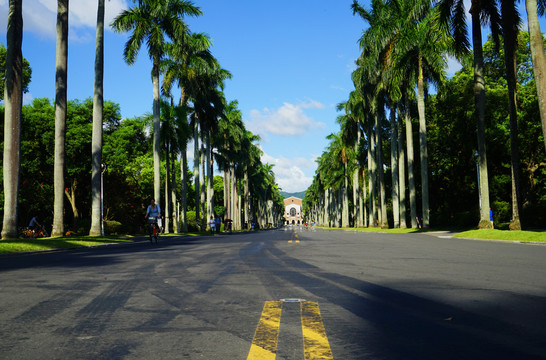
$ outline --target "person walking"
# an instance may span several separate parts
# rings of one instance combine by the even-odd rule
[[[213,216],[211,216],[210,219],[209,223],[210,227],[211,235],[214,235],[215,231],[215,228],[216,222]]]
[[[221,219],[219,215],[216,215],[215,222],[216,229],[216,233],[218,234],[220,233],[221,223]]]

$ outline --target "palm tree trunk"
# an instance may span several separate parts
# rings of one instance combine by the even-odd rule
[[[22,0],[10,0],[7,24],[7,48],[5,68],[4,111],[4,138],[3,171],[4,208],[2,234],[2,239],[17,238],[18,197],[20,170],[20,149],[21,127],[22,97],[22,71],[23,67],[22,44],[23,29]]]
[[[231,200],[230,202],[231,197],[230,176],[230,170],[229,172],[230,163],[225,170],[224,168],[224,196],[225,218],[227,219],[231,219]]]
[[[161,150],[160,131],[160,113],[159,90],[159,58],[154,55],[153,62],[152,76],[153,88],[153,146],[154,152],[153,156],[154,164],[154,196],[156,204],[160,204],[161,195],[160,191],[161,181],[161,161],[160,154]]]
[[[102,220],[101,197],[101,174],[102,152],[103,99],[103,84],[104,62],[104,16],[105,8],[104,0],[98,0],[96,38],[95,69],[93,108],[92,152],[92,164],[91,189],[92,195],[90,236],[97,236],[102,234],[101,227]]]
[[[479,192],[480,206],[480,217],[479,228],[491,228],[491,223],[489,219],[490,200],[489,199],[488,170],[486,153],[485,130],[485,83],[483,69],[483,58],[482,39],[480,17],[478,11],[472,11],[472,24],[474,57],[474,85],[475,111],[477,123],[478,159]]]
[[[503,0],[501,5],[502,11],[505,58],[507,80],[509,99],[510,123],[510,140],[512,189],[512,220],[510,226],[510,230],[521,230],[520,213],[520,181],[519,177],[520,171],[520,163],[518,140],[517,112],[516,95],[516,54],[518,29],[513,17],[514,5],[507,0]]]
[[[237,217],[236,215],[237,223],[237,229],[240,230],[242,229],[241,218],[241,209],[242,197],[240,192],[238,190],[237,193],[237,202],[235,207],[237,210]]]
[[[406,174],[405,167],[405,150],[403,138],[404,136],[404,131],[401,122],[398,127],[398,152],[399,162],[398,160],[399,168],[399,186],[400,208],[400,228],[407,228],[406,198],[406,185],[405,178]],[[399,106],[398,111],[398,116],[400,123],[402,118],[402,114]]]
[[[210,216],[214,216],[214,202],[213,181],[213,175],[214,177],[213,170],[212,149],[211,145],[210,132],[207,132],[206,137],[206,157],[207,179],[207,218],[210,218]]]
[[[398,140],[396,134],[398,133],[396,119],[396,108],[391,109],[390,119],[391,133],[391,162],[392,188],[392,192],[391,190],[393,212],[394,228],[400,228],[400,214],[399,181],[399,169],[397,141]]]
[[[418,91],[418,102],[419,124],[420,153],[421,169],[422,199],[422,206],[423,228],[427,229],[430,225],[429,194],[428,167],[427,137],[426,132],[425,103],[424,100],[424,85],[423,72],[422,57],[419,55],[419,68]]]
[[[366,173],[364,167],[362,170],[362,195],[359,200],[361,209],[362,209],[362,224],[365,228],[369,226],[366,207],[365,202],[366,197],[367,199],[368,193],[367,195],[366,178]]]
[[[372,122],[370,120],[368,127],[368,139],[369,143],[368,150],[368,171],[369,191],[370,193],[368,201],[369,207],[369,220],[370,226],[374,227],[378,226],[377,220],[376,195],[376,176],[375,147],[375,135],[374,135]]]
[[[384,174],[382,158],[382,135],[380,119],[381,116],[378,111],[375,116],[376,122],[375,126],[377,139],[376,140],[376,167],[378,176],[378,180],[380,193],[380,197],[381,223],[381,228],[388,228],[388,223],[386,203],[386,194],[384,178]]]
[[[165,219],[164,228],[164,233],[170,233],[171,220],[171,216],[172,210],[171,212],[170,191],[170,176],[171,178],[170,169],[170,151],[169,147],[168,140],[166,140],[165,149],[165,156],[166,164],[165,171],[166,169],[165,186],[165,200],[164,215]]]
[[[348,188],[348,168],[347,161],[345,161],[344,166],[344,183],[342,187],[342,227],[344,228],[349,227],[349,214],[348,193],[349,189]]]
[[[358,166],[353,172],[353,177],[352,181],[353,185],[353,218],[354,224],[352,225],[356,228],[362,226],[359,222],[360,217],[361,213],[361,210],[359,206],[360,189],[359,182],[359,171]]]
[[[206,167],[206,159],[205,146],[202,140],[201,144],[200,157],[200,169],[201,167],[200,174],[200,202],[203,213],[203,217],[201,219],[201,229],[208,229],[208,220],[211,218],[207,215],[209,214],[209,209],[206,209],[206,185],[205,181]]]
[[[67,95],[67,70],[68,48],[68,0],[58,0],[57,27],[56,73],[55,123],[55,149],[54,172],[54,215],[53,222],[52,237],[59,237],[64,235],[64,192],[65,188],[64,175],[65,149],[66,125]]]
[[[530,47],[532,56],[533,70],[536,82],[538,101],[542,126],[544,145],[546,150],[546,56],[545,56],[543,39],[537,14],[537,0],[526,0],[526,6],[530,39]]]
[[[186,174],[187,161],[186,146],[185,144],[181,152],[181,202],[182,206],[181,213],[181,228],[182,232],[188,232],[187,219],[187,172]]]
[[[196,118],[195,120],[194,127],[194,171],[193,169],[194,177],[195,201],[196,224],[200,227],[200,232],[206,230],[201,227],[202,223],[200,213],[200,177],[199,164],[200,158],[199,137],[198,135],[199,125]]]
[[[178,234],[179,230],[178,214],[177,207],[176,185],[175,162],[176,154],[171,154],[171,181],[170,185],[171,193],[170,191],[171,197],[171,216],[173,223],[173,232]]]
[[[232,225],[234,229],[239,229],[237,228],[236,207],[236,185],[235,172],[234,167],[230,167],[229,171],[230,171],[230,211],[231,220],[233,221]]]
[[[250,219],[250,214],[251,210],[250,205],[250,190],[249,181],[248,170],[246,166],[245,165],[244,180],[244,218],[243,220],[244,224],[248,224]]]
[[[410,208],[411,224],[411,228],[417,228],[417,224],[416,217],[417,219],[416,192],[414,176],[414,157],[413,134],[412,125],[410,116],[409,111],[409,100],[406,95],[406,107],[405,118],[406,138],[407,154],[408,166],[408,180],[410,200]]]

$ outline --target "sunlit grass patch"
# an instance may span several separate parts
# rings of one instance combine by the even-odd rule
[[[528,231],[524,230],[520,231],[500,230],[494,229],[484,229],[482,230],[472,230],[459,233],[455,236],[463,238],[489,239],[494,240],[520,241],[541,242],[546,242],[546,232],[534,231]]]
[[[80,236],[71,236],[73,237],[51,238],[29,239],[12,239],[0,241],[0,253],[6,253],[32,251],[34,251],[79,247],[92,246],[106,244],[125,242],[132,241],[115,237],[102,237]]]

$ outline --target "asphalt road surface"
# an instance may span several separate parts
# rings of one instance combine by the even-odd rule
[[[249,359],[339,359],[546,359],[546,246],[457,239],[441,234],[392,234],[345,231],[307,231],[298,227],[241,234],[196,237],[162,237],[156,246],[147,241],[88,249],[0,257],[0,359]]]

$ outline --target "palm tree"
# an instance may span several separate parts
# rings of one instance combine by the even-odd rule
[[[23,78],[23,67],[22,44],[23,29],[22,2],[17,0],[10,0],[7,26],[7,47],[5,71],[4,104],[4,144],[3,165],[4,199],[4,209],[2,234],[2,239],[13,238],[17,237],[18,193],[20,170],[20,143],[21,119],[23,88],[22,82]]]
[[[500,18],[494,1],[488,0],[473,0],[469,11],[471,15],[474,68],[474,82],[475,114],[477,125],[479,193],[480,197],[480,228],[490,228],[489,213],[490,205],[488,175],[485,136],[485,93],[484,64],[481,27],[483,22],[488,21],[494,37],[497,42],[500,31]],[[455,42],[454,47],[457,54],[464,54],[468,51],[469,45],[466,22],[465,7],[463,0],[441,0],[439,4],[442,20],[449,23]]]
[[[182,232],[188,232],[187,215],[187,175],[186,171],[187,165],[187,145],[191,135],[191,130],[189,126],[187,113],[188,114],[189,110],[187,106],[179,106],[179,113],[177,117],[178,121],[177,127],[178,135],[178,139],[180,147],[180,162],[181,180],[180,178],[181,186],[181,211],[179,224]]]
[[[174,204],[175,198],[172,193],[175,187],[174,182],[174,172],[172,168],[174,164],[174,160],[180,149],[178,141],[177,122],[178,109],[174,105],[172,99],[161,98],[160,101],[160,110],[162,122],[161,125],[161,137],[162,143],[165,149],[165,167],[166,171],[165,192],[165,205],[164,209],[165,223],[165,233],[170,233],[171,225],[171,220],[173,223],[173,229],[176,233],[177,229],[176,217],[173,213],[175,208]]]
[[[364,182],[363,191],[360,186],[361,173],[363,173],[364,163],[365,157],[361,157],[359,152],[364,145],[362,134],[362,127],[365,123],[366,113],[366,107],[363,98],[357,90],[351,92],[347,102],[338,105],[338,110],[344,109],[346,114],[338,118],[338,122],[340,122],[344,138],[348,146],[352,147],[352,159],[350,167],[353,175],[353,211],[354,227],[360,227],[364,226],[365,208],[363,204],[363,196],[366,196],[366,187]]]
[[[505,0],[501,0],[502,25],[504,42],[504,51],[506,70],[506,76],[508,88],[509,100],[510,132],[510,139],[512,190],[512,220],[510,226],[510,230],[521,230],[520,213],[520,184],[519,175],[520,171],[517,120],[516,97],[516,76],[517,72],[516,67],[516,52],[520,21],[519,13],[516,8],[514,1]]]
[[[189,35],[179,39],[175,39],[175,42],[166,46],[169,57],[163,61],[161,66],[165,74],[163,80],[162,90],[166,94],[170,94],[173,84],[176,83],[180,89],[180,99],[179,104],[185,109],[189,109],[188,102],[193,99],[200,89],[199,85],[200,77],[204,74],[213,72],[213,69],[219,68],[218,62],[211,54],[209,49],[212,44],[209,37],[204,34],[199,33]],[[196,190],[199,188],[199,122],[195,111],[192,116],[192,120],[194,144],[194,174]],[[182,194],[182,230],[187,232],[186,211],[187,209],[185,170],[181,170]],[[180,139],[181,151],[181,168],[185,169],[187,156],[187,144],[190,137],[188,132],[184,130],[184,136]],[[200,208],[199,191],[196,192],[196,217],[200,225]],[[187,129],[187,117],[184,119],[180,118],[182,128]]]
[[[230,185],[237,182],[237,177],[248,162],[251,143],[252,140],[246,138],[247,134],[252,134],[245,129],[242,119],[242,114],[238,108],[238,101],[232,101],[225,106],[225,115],[220,118],[218,124],[218,131],[216,131],[213,140],[216,149],[215,158],[220,168],[224,173],[224,206],[226,209],[226,217],[232,220],[237,220],[233,215],[233,201],[236,196],[234,192],[235,188]],[[243,173],[242,177],[246,178],[245,185],[245,189],[244,204],[248,204],[249,199],[246,192],[248,189],[248,177]],[[239,171],[235,170],[238,166]],[[233,224],[238,226],[238,223]]]
[[[97,22],[96,37],[95,72],[95,78],[93,104],[93,121],[92,144],[92,201],[91,226],[89,235],[94,236],[102,234],[102,212],[101,203],[102,199],[101,186],[102,141],[103,109],[103,84],[104,62],[104,0],[98,0]]]
[[[349,221],[348,188],[348,164],[349,160],[348,153],[348,148],[343,139],[343,132],[330,134],[326,139],[330,140],[327,156],[322,158],[324,160],[322,169],[327,171],[325,176],[333,188],[339,190],[340,202],[338,208],[339,210],[335,213],[336,217],[341,214],[341,227],[349,227]]]
[[[370,177],[370,222],[377,226],[378,215],[375,209],[376,200],[379,200],[380,210],[380,219],[381,227],[388,227],[386,206],[384,176],[382,162],[382,129],[381,124],[384,105],[385,85],[381,76],[383,65],[378,59],[384,56],[387,37],[383,33],[388,22],[388,11],[387,4],[380,0],[372,1],[372,10],[368,11],[359,5],[358,1],[354,0],[352,6],[353,14],[357,14],[370,25],[359,41],[362,53],[357,62],[358,68],[352,75],[355,86],[366,100],[369,115],[368,124],[368,162]],[[379,195],[376,189],[379,188]]]
[[[542,17],[546,8],[546,4],[544,0],[526,0],[526,7],[530,37],[530,47],[532,55],[533,70],[535,77],[540,114],[542,125],[543,137],[545,148],[546,150],[546,57],[544,53],[544,44],[537,13],[537,2],[539,7],[539,13]]]
[[[55,148],[54,171],[54,210],[53,227],[51,235],[57,237],[64,235],[64,197],[65,187],[64,174],[65,152],[66,122],[67,100],[67,70],[68,48],[68,0],[58,0],[57,27],[56,75],[55,119]]]
[[[160,204],[160,168],[161,164],[160,155],[160,117],[159,94],[159,81],[160,63],[165,54],[165,45],[168,39],[185,39],[189,31],[187,24],[182,20],[185,15],[196,16],[202,15],[200,9],[187,0],[139,0],[137,5],[123,12],[111,23],[116,32],[133,31],[125,45],[124,54],[125,61],[131,66],[134,62],[144,41],[148,47],[148,53],[152,61],[153,105],[153,128],[154,136],[153,140],[154,154],[154,195],[156,202]]]

